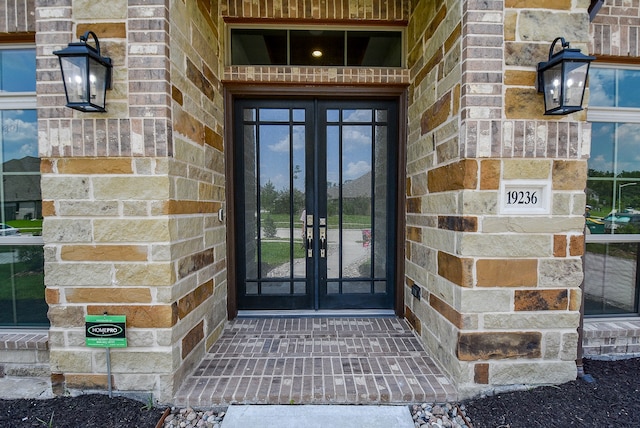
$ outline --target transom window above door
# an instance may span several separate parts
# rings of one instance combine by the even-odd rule
[[[281,65],[306,66],[388,67],[401,67],[403,63],[403,32],[399,30],[344,30],[321,28],[312,29],[286,29],[230,28],[230,65]]]

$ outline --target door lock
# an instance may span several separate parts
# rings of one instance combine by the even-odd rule
[[[320,218],[319,221],[319,228],[320,250],[320,255],[321,259],[326,257],[327,242],[327,229],[326,218]]]
[[[312,257],[313,255],[313,215],[306,215],[305,220],[305,225],[306,235],[305,233],[306,241],[306,245],[307,257]]]

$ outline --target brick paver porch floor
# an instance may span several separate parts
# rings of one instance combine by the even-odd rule
[[[213,346],[193,373],[184,381],[174,399],[176,405],[200,407],[240,403],[247,404],[355,404],[406,403],[427,401],[442,402],[456,399],[456,391],[426,352],[405,321],[397,318],[313,318],[288,318],[236,319],[228,324],[221,337]]]

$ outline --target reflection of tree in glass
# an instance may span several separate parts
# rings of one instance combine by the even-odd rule
[[[263,227],[264,233],[266,238],[272,238],[276,237],[276,233],[277,231],[275,223],[272,217],[271,216],[267,216],[264,221],[263,223]]]

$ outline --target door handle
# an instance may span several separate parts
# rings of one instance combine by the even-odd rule
[[[313,215],[306,215],[305,220],[305,231],[306,229],[305,237],[306,245],[307,257],[312,257],[313,255]]]
[[[320,251],[320,255],[321,259],[326,257],[327,242],[327,231],[326,218],[320,218],[319,221],[319,229]]]

